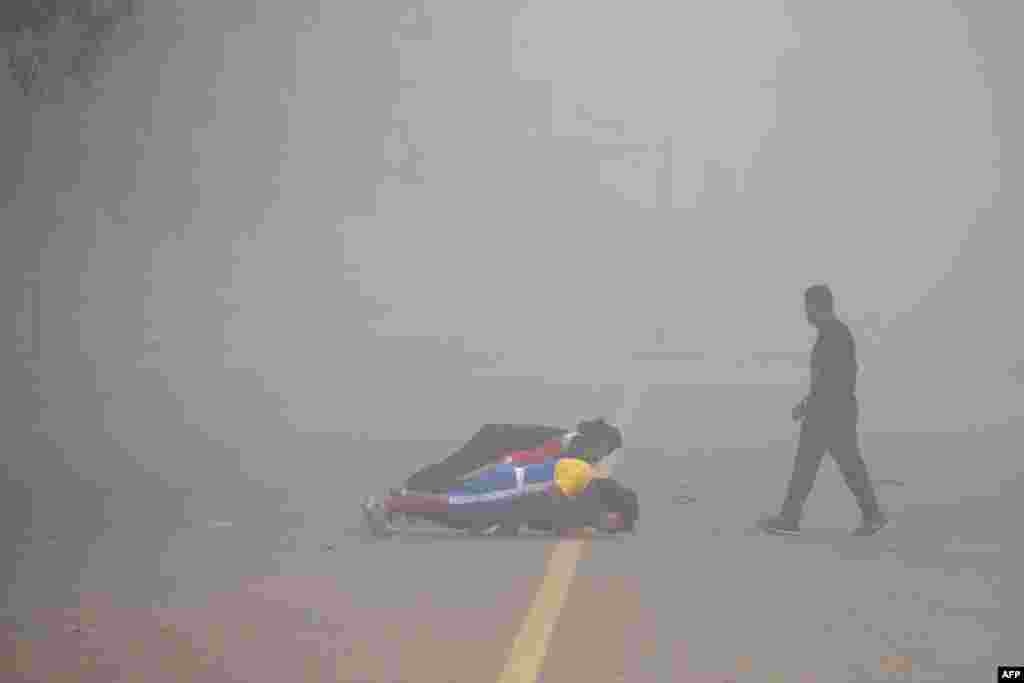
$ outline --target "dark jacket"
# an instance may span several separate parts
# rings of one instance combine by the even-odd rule
[[[481,428],[467,443],[444,460],[427,466],[411,475],[406,482],[405,488],[414,491],[441,493],[455,485],[461,478],[478,469],[497,462],[505,452],[535,448],[554,438],[560,438],[569,432],[565,429],[540,425],[488,424]]]

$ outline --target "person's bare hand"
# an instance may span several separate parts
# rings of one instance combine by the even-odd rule
[[[798,403],[793,409],[792,414],[792,419],[797,422],[802,421],[806,415],[807,403],[807,399],[805,398]]]

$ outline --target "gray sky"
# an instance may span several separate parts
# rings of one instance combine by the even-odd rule
[[[880,312],[887,320],[907,312],[949,271],[976,209],[990,201],[999,180],[991,168],[998,149],[991,128],[991,104],[960,16],[934,3],[887,15],[885,28],[868,11],[799,30],[780,3],[644,3],[625,6],[565,2],[530,5],[516,21],[494,9],[436,6],[434,42],[406,47],[404,73],[416,82],[400,103],[415,143],[425,158],[425,186],[385,192],[377,219],[340,224],[348,259],[360,263],[364,292],[394,307],[382,328],[398,333],[465,335],[475,346],[518,346],[534,335],[517,320],[510,329],[483,312],[492,305],[505,310],[521,301],[544,303],[538,327],[554,324],[567,310],[586,314],[590,301],[611,297],[615,303],[641,309],[634,327],[598,342],[607,350],[624,350],[660,323],[674,329],[676,343],[699,348],[726,343],[788,349],[803,347],[806,331],[793,324],[793,292],[812,280],[832,281],[849,313]],[[605,160],[593,204],[569,191],[562,197],[552,187],[575,182],[559,175],[555,150],[562,136],[589,141],[601,137],[575,118],[578,104],[598,118],[624,121],[627,141],[650,145],[671,134],[677,146],[674,202],[681,210],[699,200],[705,159],[745,173],[745,193],[737,198],[736,221],[723,227],[710,216],[684,210],[667,218],[640,211],[658,158]],[[549,84],[553,99],[522,104],[551,112],[554,141],[528,138],[513,106],[520,77]],[[610,273],[556,267],[565,254],[590,239],[588,258],[601,265],[623,261]],[[605,212],[605,204],[620,197],[628,219]],[[294,106],[319,108],[341,93],[319,92],[325,103],[296,101]],[[314,127],[291,127],[294,138],[320,135]],[[539,242],[551,246],[554,255],[529,256]],[[921,23],[930,29],[915,37],[910,51],[906,38]],[[454,264],[466,279],[438,277]],[[744,315],[722,317],[725,306],[745,309]],[[745,338],[748,323],[757,329],[752,341]],[[566,329],[568,347],[581,342]]]
[[[799,320],[799,289],[817,279],[833,283],[847,316],[875,313],[886,323],[907,314],[949,273],[977,210],[990,203],[1000,181],[992,166],[999,150],[992,128],[992,103],[962,16],[940,3],[903,4],[880,17],[873,6],[816,14],[777,2],[631,3],[531,3],[521,12],[468,4],[432,3],[433,41],[401,41],[403,78],[410,82],[396,110],[422,159],[423,185],[382,187],[377,217],[352,219],[325,211],[323,222],[336,224],[347,263],[357,268],[360,291],[390,309],[373,325],[387,334],[461,337],[470,348],[520,351],[526,364],[539,364],[536,329],[559,328],[558,340],[543,339],[573,353],[622,354],[650,342],[655,327],[668,327],[670,343],[692,349],[803,350],[809,334]],[[324,111],[341,111],[345,90],[319,89],[291,100],[288,146],[294,153],[283,171],[284,185],[300,186],[324,164],[319,121]],[[621,141],[649,147],[672,135],[675,148],[674,214],[651,212],[657,151],[626,153],[610,148],[616,136],[579,119],[581,104],[593,119],[623,122]],[[719,162],[741,179],[744,192],[720,207],[701,194],[706,161]],[[314,59],[298,68],[313,82],[327,77],[333,29],[329,19],[300,40]],[[605,301],[626,312],[624,329],[602,332],[586,319]],[[587,264],[564,267],[576,257],[584,249]],[[537,133],[533,122],[540,117],[551,129]],[[562,324],[567,314],[583,320],[573,327]],[[517,312],[526,307],[533,312],[528,324]]]
[[[547,377],[553,383],[605,384],[673,378],[698,384],[798,384],[803,369],[736,361],[756,352],[805,353],[813,334],[801,319],[799,291],[813,280],[833,283],[842,312],[858,327],[870,315],[884,328],[880,345],[862,344],[866,366],[898,367],[908,348],[949,353],[1009,362],[1021,330],[1005,321],[993,341],[947,321],[937,341],[933,325],[971,311],[967,271],[984,272],[978,252],[1005,253],[1016,246],[1005,213],[974,223],[1001,190],[992,92],[967,20],[950,3],[860,3],[822,8],[814,3],[755,0],[614,3],[558,0],[511,9],[500,3],[425,2],[428,19],[351,3],[248,3],[245,15],[194,2],[148,9],[147,39],[115,62],[98,95],[39,110],[25,177],[36,183],[9,210],[55,228],[43,257],[43,355],[73,354],[68,334],[78,334],[118,430],[139,424],[142,410],[132,396],[140,367],[157,374],[179,403],[175,419],[199,423],[215,438],[240,440],[246,425],[282,411],[297,430],[358,430],[361,424],[445,422],[455,428],[537,398],[498,389],[473,397],[472,373]],[[629,354],[654,347],[657,328],[665,329],[665,347],[708,354],[700,362],[637,370]],[[672,207],[655,209],[660,142],[673,140]],[[80,159],[79,181],[44,182],[72,149]],[[55,398],[63,381],[55,368],[43,383]],[[880,396],[889,392],[885,372],[872,385]],[[549,421],[588,410],[571,406]],[[454,397],[439,402],[436,387],[446,387]],[[80,147],[69,131],[80,117]]]

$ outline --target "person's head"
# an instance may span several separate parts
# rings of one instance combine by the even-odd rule
[[[806,318],[810,324],[816,326],[825,321],[835,317],[833,293],[827,284],[816,284],[807,288],[804,293],[804,301]]]
[[[618,428],[610,424],[603,418],[598,418],[591,420],[584,420],[579,423],[576,430],[577,434],[570,445],[569,449],[572,456],[582,459],[592,464],[599,462],[623,446],[622,433]]]
[[[604,509],[603,527],[612,530],[633,531],[637,520],[639,511],[638,498],[636,492],[611,478],[596,478],[590,484]]]

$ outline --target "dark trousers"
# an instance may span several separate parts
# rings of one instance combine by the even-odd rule
[[[801,426],[798,448],[793,471],[782,510],[782,517],[797,522],[802,518],[803,507],[811,491],[823,457],[827,451],[836,462],[864,517],[873,518],[880,512],[876,494],[860,450],[858,436],[858,419],[859,411],[856,398],[829,401],[810,406],[808,413]]]

